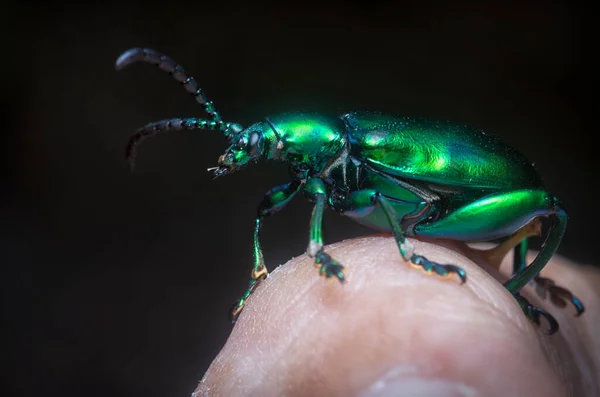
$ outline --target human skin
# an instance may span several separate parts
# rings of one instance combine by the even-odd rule
[[[509,275],[511,254],[506,258],[499,272],[487,265],[476,251],[462,244],[436,241],[436,245],[413,239],[416,252],[436,262],[458,264],[467,272],[468,280],[462,286],[456,276],[446,279],[417,270],[401,259],[394,240],[386,235],[344,241],[325,247],[326,252],[346,266],[347,282],[342,285],[336,280],[320,277],[312,259],[303,255],[272,271],[248,301],[226,344],[208,369],[194,396],[485,396],[600,396],[600,271],[590,266],[577,265],[556,255],[542,274],[575,293],[586,304],[586,313],[576,318],[574,307],[559,308],[537,297],[532,288],[526,287],[522,294],[531,302],[549,311],[559,322],[560,330],[550,337],[544,333],[545,322],[540,329],[527,320],[516,301],[501,284]]]

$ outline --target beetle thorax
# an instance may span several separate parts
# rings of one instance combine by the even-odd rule
[[[325,163],[337,153],[343,146],[345,142],[345,126],[339,118],[307,113],[290,113],[266,118],[274,133],[273,139],[276,141],[270,143],[270,148],[267,157],[271,159],[277,159],[304,163],[314,170],[318,170],[324,167]]]

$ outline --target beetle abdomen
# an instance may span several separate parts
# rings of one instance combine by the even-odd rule
[[[473,188],[490,188],[496,190],[511,190],[521,188],[536,188],[542,186],[541,180],[536,171],[526,158],[491,134],[462,125],[404,117],[395,117],[379,113],[355,112],[342,116],[348,127],[348,135],[352,154],[378,169],[387,173],[405,178],[427,181],[445,185],[462,186]]]

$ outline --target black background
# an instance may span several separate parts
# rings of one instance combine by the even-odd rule
[[[226,143],[215,132],[195,131],[158,136],[141,146],[136,172],[130,174],[122,156],[130,133],[148,122],[164,118],[205,115],[174,81],[150,65],[138,64],[116,74],[113,61],[128,47],[151,47],[170,55],[195,77],[226,120],[247,125],[282,111],[307,110],[338,114],[354,110],[373,110],[463,122],[499,135],[534,162],[549,189],[566,203],[571,219],[560,252],[582,262],[596,262],[592,251],[596,242],[598,159],[594,138],[585,124],[590,76],[586,72],[583,20],[587,10],[579,6],[545,2],[514,5],[461,6],[438,3],[389,5],[385,3],[268,6],[199,2],[91,3],[79,6],[56,3],[7,4],[2,41],[2,156],[0,247],[2,295],[2,322],[5,395],[188,396],[230,333],[227,310],[246,288],[251,262],[251,234],[256,206],[270,187],[287,181],[286,165],[266,162],[214,182],[205,168],[214,166]],[[310,205],[299,198],[290,208],[265,222],[263,244],[270,269],[305,251]],[[329,213],[324,220],[328,242],[370,233],[347,219]]]

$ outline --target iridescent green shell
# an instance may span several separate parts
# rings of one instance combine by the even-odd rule
[[[509,190],[543,187],[540,178],[530,162],[513,148],[505,144],[493,135],[467,126],[445,122],[417,119],[409,117],[395,117],[379,113],[355,112],[342,116],[348,126],[348,136],[351,154],[355,157],[388,174],[404,178],[430,182],[443,185],[460,186],[472,188],[487,188],[495,190]]]

